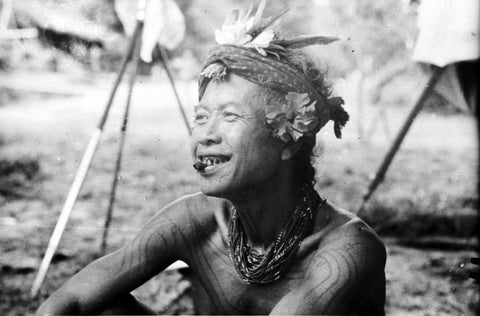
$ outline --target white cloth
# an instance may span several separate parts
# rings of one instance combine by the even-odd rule
[[[184,38],[185,32],[185,19],[181,11],[177,5],[173,0],[147,0],[146,11],[142,39],[142,46],[140,52],[140,58],[146,62],[151,62],[153,49],[157,43],[170,50],[175,48],[181,43]],[[123,24],[126,34],[131,35],[134,30],[136,22],[136,7],[137,1],[129,0],[115,0],[115,8],[119,18]]]
[[[442,67],[449,64],[461,61],[473,60],[479,58],[479,24],[480,0],[422,0],[421,4],[418,9],[418,22],[419,32],[415,48],[412,57],[414,61],[427,63]]]

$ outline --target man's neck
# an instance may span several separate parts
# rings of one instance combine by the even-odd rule
[[[245,232],[249,245],[263,251],[272,245],[280,232],[290,218],[297,202],[299,188],[292,179],[291,170],[281,173],[276,177],[261,187],[254,188],[243,194],[240,198],[232,200]]]

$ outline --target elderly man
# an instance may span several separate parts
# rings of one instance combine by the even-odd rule
[[[200,103],[195,109],[195,126],[192,133],[191,146],[195,170],[200,179],[201,193],[185,196],[162,209],[130,244],[90,264],[67,282],[40,307],[38,314],[111,313],[148,313],[147,309],[134,299],[129,293],[177,260],[186,261],[192,272],[192,292],[196,312],[203,314],[383,314],[385,291],[384,267],[386,258],[384,245],[372,230],[355,216],[326,202],[314,189],[314,169],[311,162],[316,133],[330,120],[334,121],[335,134],[340,138],[341,128],[348,119],[340,98],[330,98],[321,73],[295,49],[314,44],[326,44],[334,39],[319,36],[281,39],[269,28],[276,18],[262,19],[263,1],[254,16],[233,14],[216,34],[217,46],[211,49],[199,80]]]

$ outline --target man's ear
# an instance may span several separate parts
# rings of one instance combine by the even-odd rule
[[[300,149],[303,144],[303,141],[301,140],[298,141],[285,144],[285,145],[282,151],[282,155],[281,157],[282,161],[286,161],[290,159],[295,156],[295,155]]]

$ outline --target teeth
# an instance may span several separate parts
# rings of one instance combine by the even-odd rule
[[[221,158],[213,157],[202,157],[201,161],[208,166],[212,166],[212,165],[224,163],[226,160]]]

